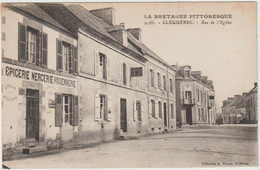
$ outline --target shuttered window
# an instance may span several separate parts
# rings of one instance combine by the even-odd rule
[[[171,109],[170,107],[171,111],[171,118],[174,119],[174,108],[172,103],[171,105]]]
[[[77,72],[77,48],[74,46],[66,42],[62,41],[58,39],[56,41],[56,52],[57,54],[56,67],[58,71],[62,71],[67,72],[71,74],[76,74]]]
[[[162,118],[162,104],[159,100],[158,104],[158,108],[159,110],[158,109],[159,113],[159,117]]]
[[[78,97],[76,96],[64,94],[57,94],[56,92],[56,96],[55,98],[56,102],[55,115],[55,125],[56,127],[60,127],[64,124],[72,125],[73,126],[77,126],[78,124]]]
[[[18,40],[19,38],[18,47],[18,60],[22,62],[26,62],[47,68],[47,49],[48,37],[46,33],[41,32],[38,30],[25,25],[26,24],[19,23],[18,26]]]
[[[96,93],[95,96],[95,111],[94,120],[97,121],[106,121],[110,122],[111,121],[112,109],[112,99],[108,96],[101,94]]]
[[[155,117],[155,101],[153,100],[151,100],[151,108],[152,110],[151,111],[152,117]]]

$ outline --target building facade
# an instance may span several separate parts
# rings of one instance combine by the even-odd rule
[[[31,4],[29,5],[17,7],[14,5],[4,7],[2,13],[2,43],[2,120],[3,144],[9,144],[26,145],[37,142],[38,144],[45,143],[50,139],[62,139],[65,141],[73,140],[73,135],[78,132],[78,103],[78,81],[76,77],[75,63],[73,62],[76,57],[77,41],[76,36],[74,35],[59,23],[53,19],[36,5]]]
[[[46,4],[10,4],[5,6],[2,18],[2,30],[5,35],[5,40],[2,36],[2,64],[3,76],[2,80],[3,118],[3,144],[9,144],[14,147],[19,144],[22,148],[29,147],[33,145],[49,146],[53,143],[58,143],[58,147],[115,139],[124,136],[171,131],[176,129],[176,107],[175,76],[176,70],[169,65],[142,43],[141,38],[141,30],[137,28],[127,30],[123,24],[116,25],[114,19],[114,8],[108,8],[89,11],[78,5]]]
[[[257,123],[258,118],[257,113],[258,115],[257,98],[257,84],[256,82],[254,88],[247,93],[243,93],[242,95],[236,95],[233,97],[229,97],[228,100],[224,100],[223,103],[222,110],[222,114],[224,118],[224,123],[229,124],[248,123]]]
[[[249,123],[256,123],[257,125],[258,119],[258,98],[257,83],[254,83],[254,88],[248,92],[248,94],[246,96],[246,119],[248,122]]]
[[[202,76],[200,71],[191,71],[191,66],[172,66],[177,69],[176,78],[176,99],[177,97],[176,105],[177,111],[176,109],[177,115],[177,125],[180,126],[183,124],[215,124],[216,118],[215,99],[215,95],[213,83],[211,80],[207,80],[208,76]]]

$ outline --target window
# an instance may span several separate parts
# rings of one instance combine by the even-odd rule
[[[107,120],[107,108],[106,110],[107,105],[106,100],[106,96],[104,95],[100,95],[100,108],[99,106],[100,110],[100,119],[105,120]]]
[[[5,24],[6,22],[6,17],[4,16],[2,16],[2,24]]]
[[[152,117],[155,117],[155,101],[153,100],[151,100],[151,103],[152,107],[151,105],[152,109]]]
[[[198,107],[198,114],[199,120],[201,120],[200,109]]]
[[[62,61],[63,65],[63,71],[69,72],[71,69],[72,63],[72,59],[70,51],[71,51],[71,46],[69,44],[65,43],[63,43],[63,49],[62,47],[63,51],[63,63]]]
[[[76,96],[66,94],[62,94],[56,93],[55,96],[55,126],[58,127],[62,127],[62,125],[66,125],[66,124],[74,126],[77,126],[78,124],[78,97]]]
[[[190,71],[188,70],[187,69],[184,73],[184,77],[190,77]]]
[[[202,117],[201,115],[202,118],[202,121],[205,121],[204,109],[202,107],[201,112]]]
[[[126,65],[127,64],[123,63],[123,84],[126,85],[127,84],[126,79]]]
[[[166,90],[166,78],[167,77],[163,76],[163,85],[165,92]]]
[[[27,30],[27,52],[28,50],[27,54],[28,62],[31,63],[35,64],[36,62],[36,32],[32,30]]]
[[[154,87],[154,74],[153,70],[150,70],[150,77],[151,75],[150,79],[151,83],[151,86]]]
[[[141,111],[142,107],[141,109],[141,103],[142,102],[138,101],[136,103],[136,108],[138,121],[142,121],[142,116],[141,113],[142,115]]]
[[[157,73],[158,85],[158,89],[161,89],[161,78],[160,73]]]
[[[201,102],[203,102],[203,92],[201,90],[200,93]]]
[[[200,99],[200,93],[198,88],[197,90],[197,100],[199,103]]]
[[[18,60],[21,62],[27,62],[39,66],[47,68],[47,42],[48,38],[47,34],[31,27],[25,25],[19,22],[18,27],[18,31],[19,29],[18,36]]]
[[[171,118],[174,119],[174,108],[172,103],[171,105],[171,109],[170,107],[171,111]]]
[[[170,79],[170,92],[173,93],[173,86],[172,79]]]
[[[158,109],[159,113],[159,117],[162,118],[162,104],[159,100],[158,104],[158,108],[159,110]]]
[[[63,95],[63,123],[66,123],[72,125],[73,119],[73,109],[72,100],[72,96],[70,95]]]
[[[2,41],[5,41],[6,39],[6,33],[2,32]]]

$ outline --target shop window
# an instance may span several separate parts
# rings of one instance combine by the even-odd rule
[[[55,125],[56,127],[60,127],[63,125],[68,124],[73,126],[77,126],[78,124],[78,97],[76,96],[71,95],[67,94],[60,94],[56,93],[55,98],[56,102],[55,111]]]
[[[162,104],[159,100],[158,104],[158,108],[159,110],[158,109],[159,113],[159,117],[162,118]]]
[[[18,54],[18,60],[22,62],[27,62],[39,66],[47,68],[47,42],[48,38],[47,34],[43,33],[38,30],[20,23],[18,24],[19,28],[18,37],[19,41],[18,48],[19,53]]]

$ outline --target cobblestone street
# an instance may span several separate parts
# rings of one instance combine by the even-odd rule
[[[10,168],[134,168],[141,167],[158,168],[162,167],[166,168],[183,167],[197,167],[244,166],[258,166],[257,149],[257,127],[253,126],[233,125],[231,126],[225,125],[219,126],[192,126],[183,127],[179,132],[172,133],[153,135],[149,137],[143,137],[136,140],[129,140],[107,143],[90,148],[66,151],[56,154],[32,158],[3,162],[3,164]]]

